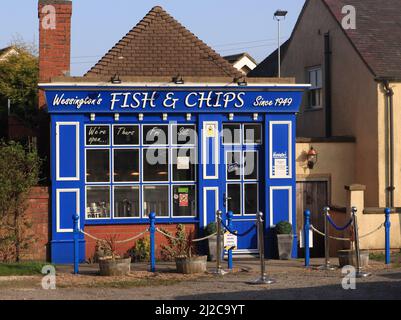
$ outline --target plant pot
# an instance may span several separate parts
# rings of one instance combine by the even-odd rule
[[[347,265],[350,265],[356,267],[356,255],[354,250],[339,250],[338,252],[339,264],[341,268]],[[365,267],[369,265],[369,250],[360,250],[360,267]]]
[[[128,274],[130,271],[131,262],[131,258],[118,258],[114,259],[110,258],[99,258],[99,262],[100,274],[102,276],[120,276]]]
[[[282,260],[287,260],[291,259],[293,246],[293,235],[283,234],[277,234],[277,240],[279,259]]]
[[[192,257],[175,257],[177,272],[185,274],[189,274],[202,273],[206,272],[207,262],[207,256],[196,256]]]
[[[208,260],[214,262],[212,261],[216,261],[217,243],[217,236],[208,239]],[[224,242],[224,240],[222,236],[221,245],[222,250],[223,250]]]

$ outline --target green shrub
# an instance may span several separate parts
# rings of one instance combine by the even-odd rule
[[[277,223],[275,229],[277,234],[292,234],[292,224],[287,221],[279,221],[281,222]]]
[[[205,231],[205,236],[207,236],[213,234],[217,232],[217,227],[216,222],[211,222],[206,226]]]
[[[135,262],[138,262],[149,261],[150,253],[150,241],[149,237],[145,237],[147,238],[141,238],[137,240],[134,246],[130,251],[129,253],[132,258]]]

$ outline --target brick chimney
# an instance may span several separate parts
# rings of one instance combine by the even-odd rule
[[[53,77],[69,75],[70,69],[71,30],[72,0],[38,0],[39,32],[39,81],[42,83],[49,82]],[[46,104],[43,92],[39,92],[39,108],[43,108]]]

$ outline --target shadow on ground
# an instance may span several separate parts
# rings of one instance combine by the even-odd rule
[[[341,286],[341,284],[335,285],[320,286],[303,288],[279,289],[275,289],[274,285],[266,286],[257,290],[244,290],[240,292],[208,293],[182,296],[178,296],[174,299],[181,300],[336,300],[340,299],[365,300],[401,300],[401,282],[371,282],[367,283],[356,283],[356,290],[344,290]],[[395,274],[399,276],[400,274]]]

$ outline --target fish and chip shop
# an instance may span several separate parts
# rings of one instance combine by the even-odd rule
[[[250,228],[255,223],[257,211],[263,212],[265,217],[266,249],[268,257],[273,254],[272,227],[281,220],[289,221],[295,226],[295,120],[306,86],[293,84],[250,84],[244,86],[213,83],[203,84],[103,83],[54,83],[40,85],[45,92],[51,122],[52,233],[51,258],[53,263],[71,263],[73,259],[73,215],[78,214],[81,230],[96,230],[100,236],[103,230],[118,232],[124,230],[133,233],[147,229],[149,212],[155,211],[157,224],[174,226],[178,224],[191,225],[199,237],[208,223],[216,220],[216,210],[222,210],[224,220],[229,209],[234,213],[233,228],[240,233]],[[234,255],[257,253],[256,230],[238,239],[238,247]],[[88,239],[80,235],[80,261],[88,260],[93,250],[88,248]],[[298,241],[294,241],[294,256]]]

